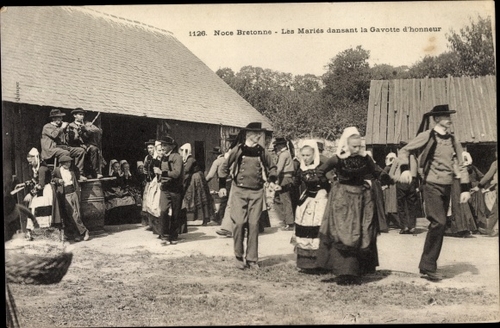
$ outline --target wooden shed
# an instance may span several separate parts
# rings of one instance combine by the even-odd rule
[[[496,146],[497,138],[496,76],[485,76],[481,77],[461,77],[385,80],[371,80],[366,131],[366,147],[373,149],[374,157],[378,163],[383,163],[387,153],[391,151],[395,152],[401,141],[409,141],[415,137],[424,113],[429,112],[435,105],[446,104],[458,113],[452,115],[453,127],[453,132],[462,144],[471,154],[474,160],[474,164],[484,172],[495,158],[492,148]]]

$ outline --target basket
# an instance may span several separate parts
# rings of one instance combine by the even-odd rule
[[[63,250],[54,254],[47,255],[27,254],[15,249],[6,249],[5,256],[5,267],[6,279],[8,283],[25,284],[32,284],[36,285],[43,284],[54,284],[60,282],[65,275],[72,261],[73,253],[69,252]]]

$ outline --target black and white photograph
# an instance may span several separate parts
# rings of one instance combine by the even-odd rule
[[[3,190],[6,328],[328,325],[492,323],[500,321],[500,275],[498,225],[496,46],[495,1],[454,1],[82,5],[4,6],[0,8],[1,46]]]

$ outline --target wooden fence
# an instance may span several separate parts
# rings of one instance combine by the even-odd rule
[[[496,76],[486,76],[477,78],[467,77],[432,78],[418,79],[384,80],[371,80],[366,133],[366,145],[380,145],[397,144],[401,141],[407,141],[412,139],[416,136],[423,114],[431,110],[435,105],[446,104],[458,113],[452,115],[453,131],[461,143],[489,143],[497,141],[496,94]]]

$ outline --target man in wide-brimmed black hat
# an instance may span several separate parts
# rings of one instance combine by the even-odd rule
[[[175,151],[177,144],[171,136],[167,136],[157,141],[159,144],[156,149],[160,163],[160,167],[153,168],[155,174],[160,177],[161,189],[160,202],[159,206],[161,211],[160,217],[159,238],[163,240],[162,245],[174,245],[178,243],[178,235],[183,231],[179,231],[181,225],[179,221],[181,212],[183,192],[183,178],[184,170],[183,161],[181,155]]]
[[[79,177],[82,180],[86,180],[84,173],[84,167],[85,149],[78,147],[72,147],[68,145],[67,135],[67,131],[68,122],[63,122],[63,118],[66,114],[62,113],[59,109],[52,109],[48,117],[51,118],[51,122],[44,125],[41,136],[41,158],[44,160],[48,160],[54,157],[58,159],[65,155],[73,158],[75,164],[78,169]]]
[[[259,221],[264,205],[264,185],[267,181],[274,189],[277,178],[276,166],[267,150],[258,143],[264,131],[260,122],[254,122],[247,125],[242,131],[245,137],[244,142],[238,142],[229,152],[227,157],[222,166],[224,174],[230,174],[233,179],[231,190],[231,218],[234,223],[233,230],[234,250],[237,268],[244,269],[248,267],[252,269],[258,269],[258,245]],[[222,197],[227,195],[226,185],[226,178],[222,176],[219,180],[219,195]],[[246,257],[246,264],[244,260],[244,236],[245,226],[248,230]]]
[[[440,254],[446,227],[447,213],[450,202],[452,182],[455,176],[459,176],[461,189],[460,202],[465,204],[470,198],[470,191],[471,187],[467,170],[463,165],[463,157],[456,154],[462,154],[462,146],[450,131],[452,125],[451,116],[456,110],[450,110],[448,105],[438,105],[424,115],[418,135],[405,146],[399,150],[398,160],[401,168],[401,174],[398,181],[409,185],[412,181],[412,175],[409,169],[409,162],[410,154],[420,153],[418,166],[422,176],[422,185],[426,216],[430,223],[419,266],[420,272],[426,278],[432,281],[437,281],[443,278],[437,271],[437,261]],[[436,124],[433,129],[428,129],[431,116]]]
[[[67,128],[68,145],[72,147],[80,147],[85,149],[85,159],[86,163],[89,168],[86,171],[88,178],[103,178],[102,172],[101,153],[98,147],[98,141],[102,136],[102,130],[91,122],[87,121],[87,122],[84,121],[85,115],[85,110],[82,108],[76,108],[70,113],[74,116],[74,121],[70,123]]]

